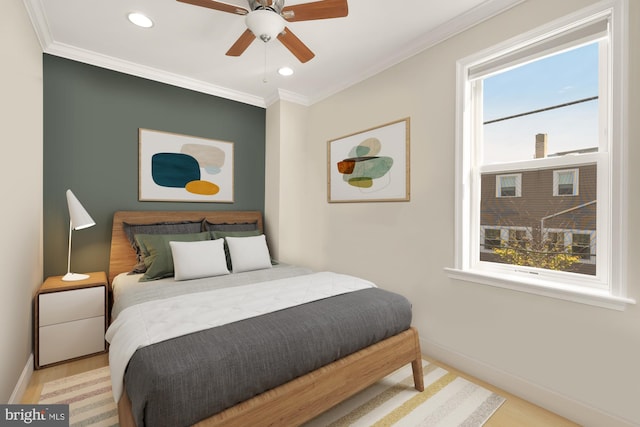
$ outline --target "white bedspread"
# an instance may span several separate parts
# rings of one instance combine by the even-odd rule
[[[234,287],[194,293],[141,303],[124,309],[107,330],[106,338],[110,345],[109,357],[113,394],[117,403],[122,394],[124,373],[129,360],[137,349],[183,335],[230,323],[333,296],[376,286],[371,282],[352,276],[329,272],[320,272],[311,274]]]

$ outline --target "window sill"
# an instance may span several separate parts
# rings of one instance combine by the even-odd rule
[[[540,280],[520,278],[515,278],[509,275],[505,275],[491,272],[462,270],[453,268],[444,268],[450,278],[507,289],[538,295],[560,299],[568,301],[621,311],[625,310],[627,305],[637,303],[634,299],[618,296],[611,295],[605,291],[583,288],[575,286],[551,284]]]

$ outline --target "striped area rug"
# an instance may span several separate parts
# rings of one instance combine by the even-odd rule
[[[425,391],[419,392],[413,388],[413,377],[410,364],[404,367],[309,422],[303,427],[339,427],[348,426],[373,427],[391,426],[406,427],[454,427],[458,426],[471,427],[481,427],[504,402],[504,398],[482,387],[470,382],[435,365],[423,360],[424,381]]]
[[[393,373],[382,380],[309,422],[303,427],[382,426],[417,427],[439,426],[444,427],[481,427],[505,401],[501,396],[423,360],[425,391],[420,393],[413,388],[412,370],[409,365]],[[70,426],[91,426],[95,427],[118,426],[117,413],[110,386],[109,367],[103,368],[46,383],[43,387],[39,403],[61,403],[70,405]]]
[[[70,427],[90,426],[95,427],[101,427],[118,426],[117,410],[111,390],[110,374],[109,367],[104,367],[98,369],[48,382],[43,385],[39,402],[41,404],[69,404]]]

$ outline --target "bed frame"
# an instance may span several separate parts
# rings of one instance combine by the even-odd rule
[[[412,327],[407,330],[273,389],[240,403],[198,423],[197,426],[262,426],[299,425],[313,418],[403,366],[412,363],[415,390],[424,391],[421,350],[417,330]],[[124,232],[122,223],[141,224],[173,221],[206,219],[213,223],[257,223],[258,229],[263,230],[262,214],[257,211],[119,211],[114,213],[109,270],[109,284],[118,273],[129,271],[136,262],[136,256]],[[126,389],[118,404],[119,422],[121,427],[136,427]]]

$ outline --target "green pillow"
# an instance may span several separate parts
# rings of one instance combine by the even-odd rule
[[[141,249],[145,254],[144,262],[147,269],[140,281],[150,281],[172,276],[174,275],[174,268],[173,259],[169,242],[174,241],[189,242],[210,240],[210,232],[201,232],[199,233],[177,234],[139,234],[135,236],[136,240],[139,244]]]
[[[215,230],[210,232],[213,239],[218,239],[226,237],[248,237],[257,236],[263,234],[260,230],[256,229],[256,230],[229,231]],[[224,248],[228,270],[232,271],[231,257],[229,251],[226,240],[225,240],[224,244]]]

